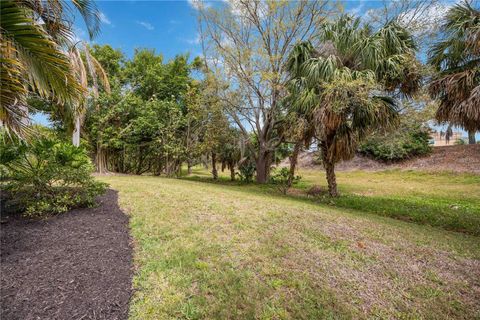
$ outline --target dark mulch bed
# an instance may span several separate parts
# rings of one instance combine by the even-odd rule
[[[132,273],[132,251],[128,231],[128,218],[119,208],[117,202],[117,192],[110,190],[100,198],[98,207],[76,210],[44,220],[27,220],[17,216],[2,216],[1,233],[1,319],[127,319],[129,302],[132,291],[131,285]]]

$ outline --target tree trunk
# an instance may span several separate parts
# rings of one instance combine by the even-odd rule
[[[79,115],[76,115],[74,121],[74,128],[72,136],[72,144],[77,147],[80,146],[80,136],[81,124],[81,120]]]
[[[288,188],[290,188],[292,185],[295,174],[296,164],[297,166],[298,157],[301,147],[302,142],[297,142],[294,147],[294,149],[292,154],[290,157],[290,168],[289,175],[287,183]]]
[[[334,163],[328,161],[324,161],[324,166],[326,171],[326,175],[328,186],[330,196],[335,197],[339,196],[337,188],[336,177],[334,169]]]
[[[333,161],[329,159],[328,158],[328,147],[326,142],[321,142],[320,146],[321,148],[323,165],[325,169],[326,173],[326,177],[328,185],[329,194],[333,197],[337,197],[339,194],[337,188],[336,177],[334,169],[335,166]]]
[[[472,144],[476,144],[476,140],[475,135],[476,132],[473,130],[469,130],[468,133],[468,138],[469,142],[467,143]]]
[[[143,153],[143,149],[142,147],[138,147],[138,152],[137,157],[138,155],[138,160],[137,165],[135,169],[135,173],[136,175],[140,175],[142,174],[142,170],[144,158]]]
[[[256,160],[256,179],[257,183],[263,183],[261,184],[268,182],[270,167],[270,154],[268,151],[264,150],[259,150],[259,154]]]
[[[230,166],[230,169],[231,181],[235,181],[235,167],[232,163]]]
[[[107,160],[107,155],[105,151],[100,144],[97,143],[97,149],[95,157],[96,172],[103,174],[108,173]]]
[[[212,171],[213,179],[216,180],[218,179],[218,172],[216,166],[216,153],[214,152],[212,152]]]
[[[192,165],[190,160],[188,160],[187,163],[187,174],[190,175],[192,174]]]
[[[208,155],[204,156],[202,156],[202,160],[201,160],[204,166],[205,170],[208,170]]]
[[[182,165],[181,161],[177,160],[175,166],[176,166],[175,170],[176,174],[176,177],[179,178],[182,176]]]

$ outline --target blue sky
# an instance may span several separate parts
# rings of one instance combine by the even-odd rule
[[[115,48],[121,49],[128,57],[132,56],[135,48],[155,48],[157,53],[161,53],[168,59],[173,57],[177,54],[189,52],[193,55],[200,55],[196,27],[195,9],[186,1],[97,1],[97,5],[101,13],[101,34],[95,38],[93,42],[101,44],[109,44]],[[86,29],[81,21],[77,19],[76,28],[80,38],[87,39]]]
[[[190,1],[97,1],[96,3],[101,13],[101,34],[92,41],[101,44],[109,44],[115,48],[121,49],[128,57],[132,56],[135,48],[155,48],[157,53],[163,54],[165,58],[170,59],[177,54],[189,52],[192,56],[199,55],[201,51],[198,41],[197,24],[194,7]],[[360,15],[369,9],[380,6],[381,2],[377,1],[347,1],[344,6],[347,11]],[[76,25],[77,35],[83,39],[88,40],[85,26],[81,20],[77,18]],[[213,5],[220,5],[222,1],[218,1]]]

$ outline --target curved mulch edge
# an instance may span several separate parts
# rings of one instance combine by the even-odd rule
[[[16,216],[2,217],[1,232],[1,307],[0,312],[2,320],[19,319],[127,319],[129,302],[132,292],[132,247],[129,235],[128,218],[118,207],[118,193],[109,189],[106,194],[100,197],[98,206],[93,208],[78,209],[44,220],[29,220]]]

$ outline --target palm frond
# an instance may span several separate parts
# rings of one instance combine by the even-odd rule
[[[75,79],[72,76],[69,62],[67,56],[62,52],[58,46],[41,27],[35,25],[30,17],[31,13],[27,9],[17,6],[15,1],[10,0],[0,1],[0,7],[1,15],[0,26],[2,30],[2,37],[10,42],[15,48],[15,58],[22,62],[24,70],[28,71],[30,83],[42,96],[49,96],[53,94],[60,103],[67,103],[77,98],[82,91]]]
[[[88,30],[90,37],[93,38],[99,33],[100,29],[100,12],[96,6],[94,1],[90,0],[71,0],[73,4],[82,16],[84,20]]]

